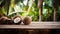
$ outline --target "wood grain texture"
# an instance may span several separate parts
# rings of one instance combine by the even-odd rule
[[[19,25],[0,25],[0,29],[60,29],[60,22],[32,22],[32,23],[28,25],[24,25],[23,23]]]

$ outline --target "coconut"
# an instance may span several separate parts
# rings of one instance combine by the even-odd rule
[[[13,19],[14,24],[21,24],[22,20],[21,16],[14,16]]]
[[[31,21],[31,17],[27,16],[23,19],[23,23],[26,25],[29,25],[30,24],[32,20]]]

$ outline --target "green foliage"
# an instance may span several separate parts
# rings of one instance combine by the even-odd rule
[[[44,0],[43,4],[43,8],[42,11],[43,9],[42,15],[43,19],[41,20],[46,21],[52,21],[53,19],[52,20],[53,16],[53,4],[52,0]]]
[[[31,17],[33,21],[39,21],[39,9],[37,8],[38,0],[24,0],[26,1],[22,0],[8,0],[10,1],[6,0],[7,1],[3,2],[4,6],[3,4],[2,9],[0,6],[0,13],[4,14],[2,15],[8,15],[6,16],[12,17],[16,15],[21,15],[22,17],[29,16]],[[43,20],[42,18],[43,21],[48,21],[49,20],[50,21],[54,19],[52,19],[53,17],[53,0],[44,0],[42,8],[43,12],[42,10],[42,16]],[[59,7],[58,8],[58,16],[60,16],[60,0],[58,0]],[[25,3],[24,4],[24,2],[25,2]]]
[[[48,8],[49,5],[49,7],[53,7],[53,0],[44,0],[44,1]]]
[[[12,7],[10,6],[11,11],[10,9],[8,16],[12,17],[16,15],[21,15],[22,17],[29,16],[32,18],[32,21],[39,21],[39,11],[36,4],[37,4],[37,1],[35,0],[27,0],[29,1],[25,0],[20,0],[16,1],[12,1],[15,3],[11,3],[15,6]],[[24,4],[24,2],[25,2],[25,3]]]

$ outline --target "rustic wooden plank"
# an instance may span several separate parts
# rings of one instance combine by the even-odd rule
[[[0,29],[4,29],[2,28],[6,29],[10,29],[8,28],[13,29],[60,29],[60,22],[33,22],[29,25],[24,25],[23,23],[19,25],[0,25]]]

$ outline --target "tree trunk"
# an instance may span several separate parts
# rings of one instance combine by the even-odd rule
[[[43,0],[38,0],[38,4],[39,12],[39,21],[42,21],[42,10]]]
[[[8,16],[9,10],[10,0],[6,0],[5,6],[7,13]]]
[[[53,16],[54,20],[54,21],[58,20],[56,18],[56,12],[57,12],[55,8],[54,9],[54,18]]]
[[[57,21],[57,12],[58,4],[58,0],[53,0],[54,12],[54,16],[53,17],[54,19],[52,20]]]

